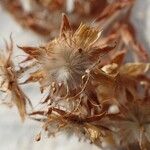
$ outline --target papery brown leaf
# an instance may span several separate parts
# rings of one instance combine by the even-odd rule
[[[40,70],[38,71],[37,71],[33,73],[30,74],[30,76],[27,80],[22,83],[25,84],[32,82],[37,82],[42,80],[42,78],[43,80],[45,76],[45,72],[41,70]]]
[[[150,70],[150,64],[148,63],[128,63],[126,64],[120,68],[120,72],[123,74],[129,75],[132,76],[138,76],[144,74]]]
[[[94,48],[90,51],[92,52],[89,52],[89,55],[92,57],[89,59],[93,60],[96,60],[101,57],[105,55],[111,51],[116,47],[116,43],[113,45],[108,45],[104,47],[98,48]]]
[[[111,61],[111,63],[115,63],[119,65],[117,66],[119,66],[123,63],[126,52],[127,51],[119,51],[119,52],[115,54],[115,57],[114,55]]]
[[[79,47],[84,49],[88,47],[89,46],[90,46],[96,42],[99,38],[101,34],[101,31],[93,27],[93,28],[84,24],[81,23],[77,30],[75,31],[74,36],[74,40]]]
[[[60,6],[61,8],[64,2],[63,0],[52,0],[54,1],[48,0],[36,0],[36,2],[40,4],[41,5],[42,5],[50,10],[54,11],[60,8]]]
[[[17,88],[15,86],[11,87],[14,88],[14,91],[12,91],[12,95],[13,99],[12,99],[15,104],[17,107],[22,120],[23,122],[25,120],[26,112],[26,100],[23,95],[22,96],[19,89],[15,89]]]
[[[71,26],[67,17],[65,14],[62,14],[62,21],[60,31],[60,36],[63,36],[65,32],[68,32],[72,30]]]
[[[105,18],[107,18],[114,14],[116,12],[123,9],[124,8],[129,5],[131,5],[131,3],[129,2],[115,2],[111,4],[106,7],[100,15],[99,17],[98,15],[97,21],[99,21]]]
[[[88,125],[84,125],[86,126],[84,127],[86,132],[88,133],[91,141],[94,142],[100,138],[101,135],[102,137],[102,134],[99,128],[96,127],[89,124],[86,124]]]
[[[10,78],[9,89],[10,90],[12,94],[11,93],[12,99],[13,103],[14,102],[18,109],[20,116],[23,122],[25,120],[26,112],[26,98],[27,98],[19,86],[15,75],[15,72],[12,70],[8,72],[9,78]]]
[[[114,63],[110,64],[109,64],[102,67],[102,70],[108,75],[112,76],[116,76],[118,73],[118,66],[119,68],[118,64]]]
[[[41,51],[36,47],[26,47],[18,46],[18,48],[19,48],[24,51],[24,52],[28,54],[34,58],[37,58],[35,59],[39,58],[40,54],[41,56]]]

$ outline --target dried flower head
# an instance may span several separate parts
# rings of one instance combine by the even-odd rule
[[[4,99],[0,99],[4,104],[8,104],[13,102],[17,107],[22,121],[24,121],[26,114],[26,101],[29,100],[23,92],[19,85],[17,77],[17,74],[15,70],[13,61],[12,61],[13,43],[12,39],[10,36],[11,42],[10,46],[9,46],[6,41],[6,53],[4,52],[0,54],[0,75],[1,79],[0,84],[0,91],[5,94],[5,98]],[[8,101],[11,100],[11,102]]]
[[[45,123],[44,127],[49,131],[49,135],[55,134],[58,131],[69,131],[73,130],[89,139],[93,142],[97,141],[101,137],[104,127],[99,125],[99,127],[92,124],[99,121],[107,114],[107,111],[103,111],[101,104],[100,99],[98,99],[98,89],[99,83],[103,85],[108,83],[113,84],[113,78],[103,72],[100,68],[100,61],[104,55],[116,47],[114,44],[109,46],[105,45],[97,45],[101,32],[98,28],[88,26],[84,24],[81,24],[78,29],[74,32],[71,28],[70,24],[66,16],[63,13],[63,17],[61,29],[59,37],[42,46],[38,47],[19,47],[31,57],[37,60],[38,63],[41,64],[41,69],[35,73],[33,73],[26,83],[29,81],[35,81],[36,78],[39,79],[39,75],[41,71],[44,76],[43,80],[47,79],[46,80],[46,86],[50,86],[50,92],[47,97],[43,103],[45,110],[37,110],[29,115],[34,118],[35,115],[45,116]],[[34,119],[41,120],[36,118]]]
[[[56,38],[47,44],[38,48],[24,47],[19,47],[22,49],[27,53],[38,60],[42,65],[47,74],[47,75],[51,82],[62,84],[67,88],[69,88],[69,90],[73,90],[78,89],[81,85],[83,78],[84,80],[84,75],[89,73],[89,71],[93,69],[97,63],[99,63],[101,56],[105,54],[114,48],[114,46],[108,46],[104,47],[97,45],[96,44],[96,43],[100,36],[101,32],[99,29],[82,24],[79,27],[74,33],[71,28],[71,27],[67,18],[64,14],[63,16],[63,20],[60,35],[58,38]]]

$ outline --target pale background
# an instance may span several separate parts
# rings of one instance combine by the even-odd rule
[[[98,148],[89,144],[85,142],[79,142],[77,138],[73,136],[72,138],[68,138],[63,135],[61,135],[57,137],[48,139],[44,136],[40,142],[36,142],[34,141],[34,137],[40,130],[41,125],[37,123],[30,120],[28,120],[24,123],[22,124],[15,108],[9,109],[8,108],[4,106],[0,106],[0,150],[52,150],[80,150],[84,149],[89,150],[98,150]],[[43,42],[42,38],[40,38],[33,33],[24,29],[17,24],[11,17],[8,13],[6,13],[0,6],[0,51],[4,45],[3,39],[9,39],[10,33],[14,34],[13,35],[13,39],[17,45],[22,44],[26,45],[24,44],[37,45],[43,43]],[[137,0],[137,3],[135,7],[134,6],[134,11],[132,19],[137,29],[138,33],[138,37],[140,41],[144,44],[147,49],[150,48],[150,19],[149,21],[150,15],[150,0]],[[29,97],[37,101],[40,99],[41,95],[37,95],[37,87],[36,85],[32,87],[32,89],[29,87],[23,87],[27,94],[28,93]]]

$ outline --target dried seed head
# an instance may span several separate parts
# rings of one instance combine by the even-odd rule
[[[91,28],[89,27],[84,27],[87,29],[83,29],[84,31],[81,29],[85,25],[81,25],[78,30],[81,30],[72,34],[65,32],[63,37],[56,39],[53,41],[46,47],[48,52],[51,54],[47,55],[47,59],[48,60],[44,61],[44,65],[48,73],[53,80],[57,82],[61,82],[67,85],[71,88],[77,88],[81,82],[81,77],[85,74],[85,70],[89,68],[94,62],[91,61],[89,57],[88,51],[93,41],[94,43],[95,37],[94,40],[89,37],[90,35],[95,34]],[[87,32],[87,36],[84,36],[82,32]],[[96,37],[97,38],[99,33],[97,30]],[[89,44],[84,42],[89,41]],[[82,38],[84,39],[79,39]]]
[[[47,73],[48,79],[50,79],[49,81],[58,83],[62,83],[67,87],[70,89],[78,89],[82,82],[82,77],[85,73],[99,58],[99,56],[103,51],[95,46],[96,41],[100,38],[101,31],[94,27],[91,27],[84,24],[81,24],[78,29],[74,32],[72,31],[68,20],[66,16],[63,13],[63,18],[60,35],[59,37],[53,40],[46,45],[43,46],[39,48],[32,48],[31,47],[32,51],[28,48],[23,47],[22,49],[26,52],[31,55],[42,63],[44,68]],[[94,57],[95,59],[92,58]]]

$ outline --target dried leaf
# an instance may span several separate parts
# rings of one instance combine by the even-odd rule
[[[66,15],[64,14],[62,14],[62,21],[60,31],[60,36],[64,36],[62,35],[66,32],[68,32],[72,30],[68,19]]]
[[[149,63],[145,64],[147,63],[143,64],[145,63],[128,63],[126,64],[120,68],[120,72],[123,74],[126,74],[132,76],[138,76],[144,74],[149,71],[150,67],[150,64]]]

